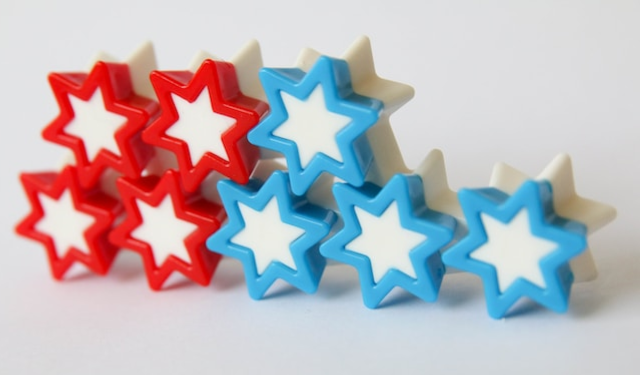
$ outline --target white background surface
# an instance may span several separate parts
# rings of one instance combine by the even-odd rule
[[[640,1],[321,1],[303,5],[301,1],[160,1],[144,3],[129,0],[36,2],[5,0],[0,2],[0,79],[2,194],[0,281],[0,374],[88,374],[141,373],[217,374],[362,373],[577,373],[637,374],[640,337],[639,172],[640,84]],[[362,305],[356,274],[350,267],[329,267],[316,295],[309,296],[278,283],[271,298],[256,303],[248,297],[239,262],[224,260],[210,287],[204,288],[175,279],[174,288],[155,294],[148,289],[139,259],[134,254],[119,257],[110,275],[103,279],[77,271],[64,283],[51,280],[42,247],[13,235],[13,227],[29,210],[17,178],[18,172],[54,168],[63,151],[40,140],[39,131],[58,113],[45,77],[49,71],[82,70],[99,49],[124,58],[143,40],[154,40],[161,69],[184,69],[199,48],[228,59],[251,37],[260,40],[267,66],[292,66],[299,50],[308,46],[337,57],[362,33],[371,37],[379,75],[414,85],[417,96],[391,119],[409,166],[416,166],[432,147],[443,149],[452,187],[487,185],[493,163],[503,160],[535,176],[558,151],[572,154],[578,193],[617,206],[618,220],[589,239],[601,274],[597,281],[575,286],[569,313],[560,315],[524,303],[507,320],[495,321],[487,316],[479,278],[465,275],[446,277],[438,303],[427,304],[399,293],[383,308],[371,312]]]

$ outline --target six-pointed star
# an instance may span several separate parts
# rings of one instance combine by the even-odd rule
[[[255,299],[261,299],[273,283],[279,278],[308,293],[315,293],[326,262],[318,250],[320,243],[329,232],[336,219],[334,212],[308,204],[304,198],[292,195],[288,186],[288,178],[286,173],[276,171],[263,183],[252,179],[247,186],[241,186],[229,181],[219,181],[218,188],[225,208],[229,216],[229,222],[207,240],[207,247],[212,251],[238,259],[242,262],[250,296]]]
[[[154,101],[137,95],[133,92],[128,66],[124,64],[97,62],[89,74],[79,73],[53,73],[48,77],[60,110],[60,115],[44,129],[42,135],[47,140],[70,148],[74,154],[81,184],[85,187],[93,187],[107,166],[131,178],[137,178],[153,153],[151,147],[143,143],[139,135],[150,119],[157,111],[158,106]]]
[[[611,206],[589,199],[581,197],[576,193],[571,160],[567,154],[560,154],[553,159],[535,179],[549,181],[552,188],[554,211],[562,217],[583,223],[587,229],[587,234],[593,233],[614,219],[617,211]],[[531,178],[527,174],[503,163],[498,163],[494,168],[491,178],[490,186],[497,188],[508,193],[513,193],[525,181]],[[570,266],[576,282],[588,281],[593,280],[597,277],[597,270],[590,250],[588,247],[584,252],[570,261]]]
[[[406,167],[399,147],[389,121],[390,115],[409,101],[415,95],[412,87],[406,84],[385,79],[378,76],[375,70],[372,48],[369,38],[365,36],[360,36],[349,47],[342,57],[348,64],[351,77],[353,90],[361,95],[379,100],[383,103],[383,109],[376,124],[365,133],[374,155],[373,162],[367,175],[366,180],[382,186],[394,175],[400,173],[411,173],[410,169]],[[296,65],[303,70],[309,70],[321,54],[313,49],[306,48],[300,53]]]
[[[372,160],[372,154],[365,132],[376,123],[382,108],[382,102],[356,94],[352,89],[348,67],[345,61],[322,56],[307,73],[300,69],[262,69],[260,75],[272,112],[250,132],[248,138],[255,145],[282,153],[286,159],[293,192],[303,196],[322,172],[327,172],[355,186],[361,186]]]
[[[255,126],[267,109],[266,103],[243,95],[239,90],[235,67],[230,63],[206,59],[195,73],[190,71],[172,72],[155,71],[150,76],[162,109],[161,116],[143,132],[143,138],[146,142],[171,151],[176,155],[182,182],[188,191],[195,191],[210,172],[216,171],[239,183],[246,183],[259,157],[259,149],[247,142],[246,133]]]
[[[469,234],[443,254],[443,260],[446,265],[477,274],[483,280],[489,315],[497,319],[503,317],[514,303],[522,297],[528,297],[554,311],[562,312],[567,309],[569,293],[573,279],[568,261],[586,249],[586,228],[582,224],[558,217],[553,211],[551,185],[547,182],[526,181],[511,197],[497,189],[460,190],[459,197],[469,228]]]
[[[142,258],[150,287],[154,290],[160,290],[165,281],[174,271],[178,271],[195,282],[205,286],[208,285],[220,259],[219,255],[206,251],[205,240],[218,229],[225,216],[224,210],[219,206],[182,191],[177,174],[173,171],[168,171],[160,178],[152,176],[138,180],[119,179],[117,184],[126,210],[127,218],[112,231],[109,238],[115,244],[139,253]]]
[[[31,213],[17,225],[16,230],[19,234],[42,243],[46,249],[52,273],[55,279],[62,279],[67,270],[76,262],[82,263],[95,273],[103,275],[108,271],[118,249],[108,242],[107,235],[112,226],[119,209],[117,201],[101,194],[82,190],[79,185],[76,168],[68,167],[59,173],[26,173],[21,175],[21,181],[31,205]]]
[[[428,209],[425,203],[421,177],[414,175],[396,175],[382,188],[372,184],[366,184],[359,189],[343,184],[334,184],[334,192],[339,208],[344,220],[344,227],[321,246],[321,252],[324,256],[353,266],[358,270],[364,302],[367,307],[375,308],[394,287],[399,286],[426,301],[434,301],[437,297],[444,270],[439,251],[452,240],[455,229],[455,220],[451,217],[437,213]]]

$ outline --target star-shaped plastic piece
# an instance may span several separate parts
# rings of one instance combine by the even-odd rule
[[[335,184],[333,189],[345,226],[321,246],[321,254],[328,258],[351,265],[358,270],[364,303],[368,308],[376,308],[393,288],[400,287],[426,301],[434,301],[437,297],[439,289],[445,270],[440,257],[440,250],[452,240],[456,225],[455,218],[427,209],[424,197],[422,179],[416,175],[396,175],[383,188],[368,182],[358,189],[342,183]]]
[[[107,236],[121,208],[116,200],[94,190],[85,190],[80,187],[76,169],[69,165],[59,173],[52,172],[44,173],[25,173],[19,176],[31,206],[31,213],[17,225],[16,230],[18,234],[42,243],[46,250],[54,279],[61,280],[72,265],[77,262],[83,264],[94,273],[102,275],[107,273],[118,250],[109,242]]]
[[[139,253],[142,258],[149,285],[154,290],[160,290],[167,279],[174,272],[179,272],[195,282],[204,286],[208,285],[220,259],[219,255],[206,251],[205,240],[217,230],[226,216],[222,207],[209,202],[195,195],[188,194],[181,188],[178,175],[173,171],[167,171],[162,177],[150,176],[136,180],[121,178],[117,183],[126,211],[126,219],[111,232],[109,239],[116,245]]]
[[[348,66],[345,61],[321,56],[307,73],[300,68],[278,69],[262,68],[260,76],[272,112],[249,133],[249,140],[252,144],[284,154],[290,174],[292,192],[302,196],[323,172],[327,172],[355,186],[362,185],[373,156],[365,132],[376,123],[382,108],[382,102],[356,94],[352,88]]]
[[[574,182],[572,165],[570,157],[565,154],[560,154],[553,159],[535,179],[539,181],[548,181],[552,187],[554,211],[562,217],[582,223],[587,227],[587,234],[591,234],[604,226],[615,218],[616,210],[611,206],[586,198],[577,195]],[[530,178],[524,173],[504,163],[499,163],[494,168],[491,179],[490,186],[494,187],[510,194],[516,191],[521,184]],[[597,271],[591,250],[587,248],[583,253],[569,262],[576,282],[589,281],[597,278]]]
[[[321,242],[329,233],[336,219],[335,213],[308,203],[305,197],[293,195],[289,187],[288,174],[276,170],[263,184],[261,180],[251,179],[248,185],[242,186],[227,180],[219,181],[218,186],[221,198],[229,216],[229,222],[207,240],[207,246],[211,251],[239,259],[243,264],[249,294],[254,299],[261,299],[276,280],[281,279],[307,293],[315,292],[327,261],[319,253],[318,249]]]
[[[178,162],[181,179],[187,191],[195,191],[210,172],[215,171],[241,184],[246,183],[260,156],[259,149],[247,142],[246,133],[255,126],[268,108],[266,103],[243,95],[239,88],[235,67],[232,63],[205,59],[195,73],[188,71],[156,71],[151,74],[151,79],[162,109],[160,117],[151,124],[143,133],[143,139],[150,144],[169,150],[175,154]]]
[[[395,174],[406,174],[411,172],[406,166],[401,152],[390,124],[389,117],[397,110],[414,97],[414,89],[406,84],[382,78],[376,73],[370,39],[365,36],[360,36],[352,43],[342,56],[348,65],[352,80],[352,85],[355,92],[364,96],[374,98],[383,102],[383,110],[377,122],[366,134],[374,156],[373,162],[366,177],[367,181],[382,186]],[[301,52],[297,61],[297,66],[303,70],[308,70],[322,54],[312,49],[307,48]]]
[[[85,187],[92,187],[97,183],[105,169],[109,167],[130,178],[137,178],[146,164],[153,155],[153,149],[141,141],[140,133],[157,112],[158,107],[156,102],[134,93],[128,66],[124,64],[97,62],[89,74],[81,73],[53,73],[49,75],[49,81],[60,110],[59,116],[42,131],[44,139],[69,148],[74,154],[81,184]]]
[[[463,189],[459,191],[459,197],[468,225],[468,234],[442,255],[446,265],[477,274],[483,281],[489,315],[496,319],[504,317],[510,308],[522,297],[528,297],[553,311],[566,312],[573,278],[568,262],[586,249],[586,227],[580,223],[563,218],[554,213],[551,186],[548,182],[539,182],[528,180],[511,196],[495,188],[477,189]]]

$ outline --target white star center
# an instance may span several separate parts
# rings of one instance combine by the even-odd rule
[[[210,97],[209,91],[205,86],[193,104],[177,95],[171,94],[178,113],[178,119],[172,126],[167,129],[166,134],[172,137],[183,140],[187,144],[192,164],[196,165],[206,152],[210,152],[215,155],[225,160],[228,160],[228,154],[222,141],[222,137],[225,132],[236,123],[236,119],[214,112]]]
[[[85,231],[95,223],[95,217],[79,211],[75,207],[68,189],[62,194],[58,200],[53,199],[46,195],[42,194],[39,195],[41,205],[44,212],[43,218],[36,224],[35,229],[51,237],[59,257],[62,257],[72,247],[86,254],[90,254],[89,247],[84,236]]]
[[[105,106],[102,92],[99,86],[94,92],[88,101],[82,100],[73,95],[69,95],[69,100],[74,112],[74,117],[65,128],[65,132],[82,140],[85,148],[87,159],[90,161],[94,160],[96,156],[101,149],[107,150],[118,156],[121,154],[115,138],[115,134],[122,125],[126,123],[127,118],[119,114],[108,111]]]
[[[354,207],[356,215],[362,229],[362,233],[347,244],[346,249],[365,255],[370,259],[374,280],[377,284],[389,270],[396,269],[413,278],[417,278],[409,253],[418,245],[428,239],[426,235],[403,228],[401,224],[397,204],[395,201],[378,217],[358,207]]]
[[[319,83],[306,100],[301,100],[284,92],[281,92],[283,102],[289,117],[272,132],[276,136],[291,140],[297,144],[302,169],[306,167],[316,154],[322,153],[341,163],[343,159],[336,140],[336,135],[352,121],[351,117],[329,111],[326,104],[322,87]]]
[[[509,223],[505,224],[485,214],[480,215],[487,234],[487,242],[471,253],[469,257],[487,263],[495,267],[497,272],[500,291],[504,292],[517,278],[523,278],[544,289],[546,284],[540,268],[540,260],[553,251],[558,247],[558,243],[533,235],[531,231],[528,209],[523,208]]]
[[[190,256],[187,250],[184,240],[199,227],[194,224],[183,220],[176,217],[175,211],[171,198],[168,194],[156,208],[142,201],[137,200],[137,204],[139,209],[142,221],[141,225],[131,232],[131,236],[148,243],[151,248],[153,255],[157,265],[161,265],[168,257],[172,255],[190,264]]]
[[[279,262],[294,270],[297,269],[291,253],[291,244],[306,232],[302,229],[293,225],[285,223],[281,218],[276,198],[273,196],[262,211],[257,211],[250,207],[239,202],[239,208],[246,226],[231,239],[236,244],[249,248],[253,251],[256,263],[258,274],[262,274],[272,262]]]

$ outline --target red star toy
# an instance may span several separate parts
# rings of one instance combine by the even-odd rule
[[[154,71],[151,75],[151,81],[157,94],[161,109],[161,116],[143,132],[143,139],[150,144],[172,151],[176,156],[182,181],[187,191],[195,191],[211,171],[216,171],[240,184],[246,184],[260,156],[258,148],[250,144],[246,138],[247,132],[256,126],[269,107],[266,103],[243,95],[239,89],[235,68],[232,63],[209,60],[205,60],[195,74],[190,71]]]
[[[44,139],[70,148],[74,153],[81,183],[85,187],[90,187],[96,184],[105,168],[110,167],[128,177],[137,178],[148,161],[153,155],[153,149],[142,141],[140,133],[157,113],[158,107],[156,102],[137,95],[133,91],[129,67],[125,64],[97,62],[89,74],[81,73],[53,73],[49,75],[49,81],[60,109],[60,115],[44,129],[42,134]]]
[[[154,290],[160,290],[168,277],[176,270],[195,282],[204,286],[208,285],[220,259],[219,255],[208,251],[205,246],[206,239],[220,227],[220,223],[227,217],[222,207],[192,194],[188,195],[181,189],[178,174],[170,169],[162,177],[150,176],[135,180],[120,178],[117,183],[127,215],[125,220],[112,231],[109,238],[115,245],[135,251],[141,255],[150,287]]]
[[[45,246],[54,278],[60,280],[73,263],[80,262],[97,274],[104,275],[109,269],[118,249],[109,242],[108,234],[121,207],[117,201],[96,190],[88,191],[81,188],[78,179],[76,167],[69,166],[59,173],[52,172],[44,173],[22,173],[20,178],[31,206],[31,213],[17,225],[16,230],[18,234],[41,243]]]

